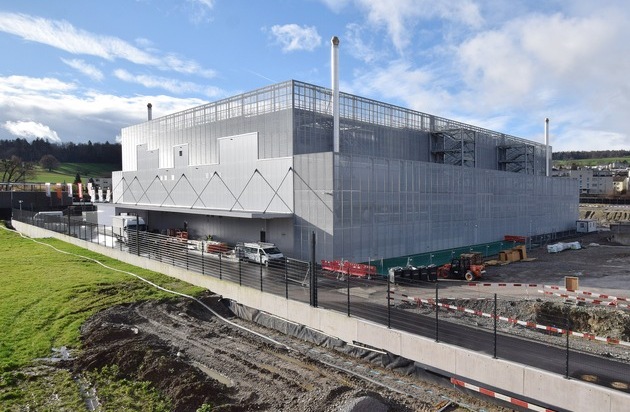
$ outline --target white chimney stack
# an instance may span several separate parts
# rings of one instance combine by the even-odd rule
[[[147,104],[148,117],[148,121],[151,121],[152,119],[152,104],[150,103]]]
[[[545,138],[545,142],[546,154],[545,158],[546,164],[546,176],[550,176],[550,170],[551,156],[549,142],[549,118],[545,118],[544,134]]]
[[[339,78],[338,67],[339,63],[338,60],[339,38],[335,35],[331,40],[331,79],[333,95],[333,99],[332,103],[333,107],[333,152],[339,152]]]

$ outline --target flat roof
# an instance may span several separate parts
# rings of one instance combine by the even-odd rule
[[[150,211],[199,215],[216,216],[229,217],[247,219],[270,219],[291,218],[295,215],[291,212],[284,213],[236,210],[182,207],[172,206],[163,206],[136,204],[113,203],[111,204],[117,208],[122,208],[141,211],[143,210]]]

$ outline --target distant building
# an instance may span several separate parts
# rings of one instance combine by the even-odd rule
[[[95,177],[96,178],[91,178],[95,185],[101,189],[104,190],[111,188],[111,178],[107,178]]]
[[[346,259],[354,261],[401,256],[502,240],[505,235],[536,235],[575,229],[578,212],[579,193],[576,181],[547,177],[546,145],[354,95],[339,93],[339,121],[337,141],[332,90],[297,81],[287,81],[122,129],[123,167],[112,176],[113,198],[117,212],[139,213],[151,228],[163,231],[186,223],[191,237],[204,238],[208,235],[227,242],[263,240],[277,244],[288,256],[309,259],[311,233],[316,233],[316,259]]]
[[[614,193],[617,194],[622,194],[627,193],[628,189],[628,183],[629,179],[627,175],[625,176],[614,176],[613,179]]]
[[[612,195],[615,191],[613,183],[613,173],[608,170],[602,170],[583,168],[584,169],[572,170],[566,170],[562,173],[578,180],[578,189],[580,194],[605,195]]]

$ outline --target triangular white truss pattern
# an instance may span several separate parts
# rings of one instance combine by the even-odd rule
[[[223,176],[217,171],[208,174],[208,178],[191,177],[186,173],[169,176],[165,179],[156,175],[146,189],[140,184],[141,178],[128,173],[124,174],[119,184],[122,188],[122,193],[117,199],[117,203],[124,203],[136,205],[151,205],[169,207],[179,207],[193,209],[202,209],[267,213],[293,213],[293,168],[289,165],[279,177],[276,170],[261,171],[257,168],[247,175],[241,174],[238,179],[228,176]],[[117,186],[114,191],[119,191]]]

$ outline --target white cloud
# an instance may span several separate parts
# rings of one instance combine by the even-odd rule
[[[402,59],[390,62],[387,66],[375,67],[370,70],[360,73],[355,73],[351,83],[343,84],[343,89],[355,94],[367,96],[379,95],[387,102],[393,100],[405,102],[405,107],[427,113],[443,115],[453,100],[440,86],[440,81],[428,67],[414,67],[413,63]]]
[[[0,92],[2,92],[0,99],[5,95],[9,95],[13,93],[26,94],[31,94],[35,92],[65,92],[70,91],[76,88],[75,84],[63,82],[54,78],[34,78],[26,76],[16,76],[0,77]]]
[[[161,56],[142,50],[117,37],[98,35],[77,28],[65,21],[53,20],[22,14],[0,12],[0,31],[12,34],[27,40],[48,45],[73,54],[81,54],[95,56],[108,60],[123,59],[139,65],[146,65],[156,67],[163,70],[171,70],[182,73],[191,74],[196,74],[207,77],[211,77],[215,75],[214,71],[201,68],[197,62],[181,58],[173,54]]]
[[[45,125],[57,134],[57,137],[66,141],[80,142],[95,141],[108,141],[113,142],[123,127],[146,121],[146,106],[149,101],[153,104],[154,117],[157,117],[206,103],[202,100],[193,98],[178,98],[162,95],[132,96],[133,97],[116,96],[78,88],[72,85],[50,79],[42,79],[12,76],[13,77],[0,77],[0,125],[17,125],[30,122]],[[32,134],[36,137],[43,137],[45,129],[37,130],[41,135]],[[53,85],[53,88],[45,89],[43,85]],[[22,129],[11,126],[17,131]],[[52,134],[47,138],[55,138]]]
[[[205,69],[196,62],[192,60],[183,59],[175,54],[171,53],[163,56],[163,60],[167,66],[172,70],[183,74],[187,74],[198,75],[208,78],[214,78],[216,75],[216,71],[209,69]]]
[[[81,73],[96,81],[102,81],[104,77],[103,73],[99,69],[92,65],[91,65],[80,59],[66,59],[62,58],[61,60],[66,64],[71,67],[75,69]]]
[[[386,64],[387,54],[375,55],[367,46],[374,37],[364,26],[348,26],[349,42],[360,46],[354,56],[370,64],[354,71],[352,78],[341,85],[348,91],[389,101],[393,100],[406,107],[533,140],[543,142],[543,118],[551,117],[551,134],[554,150],[594,150],[604,148],[630,148],[630,119],[627,115],[630,105],[630,83],[626,80],[630,69],[630,59],[626,58],[630,27],[626,23],[630,17],[626,7],[615,7],[615,2],[607,1],[606,8],[581,2],[578,13],[571,14],[574,10],[559,11],[558,4],[545,14],[529,11],[527,2],[517,2],[518,13],[493,9],[494,16],[502,16],[500,21],[487,21],[473,16],[466,30],[415,51]],[[355,0],[353,4],[375,12],[380,9],[379,15],[369,17],[368,21],[376,26],[387,27],[395,44],[404,49],[411,35],[401,29],[410,30],[414,24],[396,10],[391,16],[376,2]],[[442,29],[438,26],[425,28],[427,37],[433,36]],[[404,10],[412,4],[422,3],[403,0],[399,6]],[[441,22],[454,21],[455,17],[441,16]],[[421,17],[421,13],[410,11],[409,16]],[[459,17],[462,22],[466,14],[462,12]],[[486,8],[489,3],[479,1]]]
[[[208,10],[212,10],[214,6],[215,0],[189,0],[192,2],[197,4],[201,7],[207,8]]]
[[[325,5],[335,12],[339,12],[350,3],[353,1],[351,0],[321,0]]]
[[[377,50],[375,45],[368,43],[364,40],[365,28],[356,23],[352,23],[347,25],[343,38],[343,50],[347,52],[354,57],[368,64],[374,62],[379,56],[381,52]]]
[[[16,35],[28,40],[44,44],[75,54],[84,54],[96,56],[109,60],[122,58],[138,64],[159,65],[158,59],[118,38],[110,36],[100,36],[76,28],[66,21],[51,20],[27,15],[2,12],[0,16],[0,31]]]
[[[17,137],[24,138],[28,140],[34,140],[37,138],[47,139],[53,143],[59,143],[61,140],[55,131],[50,129],[48,126],[32,121],[6,121],[3,126],[7,130],[13,135]]]
[[[275,25],[271,27],[271,34],[273,35],[277,42],[281,44],[283,52],[289,52],[302,50],[311,51],[320,45],[322,40],[315,27],[300,26],[296,24],[288,24],[284,25]]]
[[[515,128],[538,121],[547,116],[552,117],[555,133],[554,146],[563,150],[576,150],[576,142],[583,146],[581,150],[591,150],[603,147],[623,148],[621,137],[626,135],[625,148],[630,145],[627,136],[630,124],[627,114],[630,103],[630,89],[627,85],[627,74],[630,70],[630,60],[624,58],[630,33],[627,24],[627,11],[602,10],[582,17],[557,13],[548,15],[532,14],[516,18],[492,30],[476,33],[456,49],[458,56],[454,66],[462,69],[463,90],[457,93],[463,109],[471,114],[491,116],[500,113],[510,114],[511,120],[506,125]],[[523,113],[528,113],[529,118],[523,118]]]
[[[480,27],[484,22],[478,3],[472,0],[444,0],[440,1],[426,0],[398,0],[392,3],[380,0],[354,0],[353,4],[363,13],[367,16],[367,22],[372,26],[378,28],[383,27],[387,32],[391,41],[399,53],[403,53],[405,49],[409,47],[412,42],[416,26],[423,21],[439,19],[474,28]],[[320,0],[333,10],[338,12],[351,1],[343,1],[339,4],[331,0]]]
[[[188,1],[192,8],[190,20],[196,24],[204,22],[211,21],[210,12],[214,9],[215,0],[188,0]]]
[[[493,98],[491,103],[501,103],[501,97],[508,100],[521,99],[537,89],[544,88],[550,90],[562,87],[564,92],[571,92],[570,88],[583,89],[587,78],[609,76],[601,67],[617,37],[621,34],[613,22],[595,17],[581,19],[564,17],[557,14],[550,16],[536,15],[511,21],[499,29],[479,33],[461,45],[458,49],[459,57],[458,66],[463,68],[464,78],[471,87]],[[556,94],[545,93],[544,96],[551,97]]]
[[[210,97],[224,95],[226,93],[217,88],[202,86],[192,82],[182,81],[175,79],[170,79],[165,77],[148,75],[144,74],[134,75],[123,69],[118,69],[114,71],[114,76],[123,81],[131,83],[139,84],[147,88],[159,88],[175,94],[196,93],[202,93]]]

